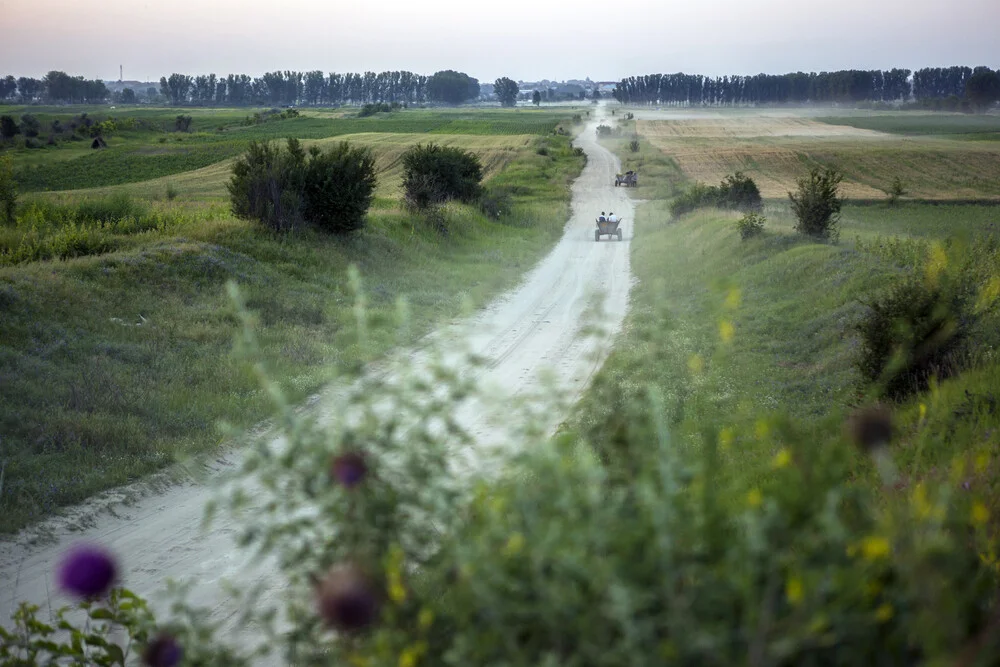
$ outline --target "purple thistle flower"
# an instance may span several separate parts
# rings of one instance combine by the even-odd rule
[[[359,567],[349,564],[341,564],[333,567],[317,587],[317,601],[319,612],[329,627],[344,632],[358,632],[373,624],[377,619],[379,611],[379,598],[371,581]]]
[[[152,640],[146,647],[142,655],[142,662],[149,667],[174,667],[179,664],[183,655],[183,649],[172,635],[161,633]]]
[[[359,485],[367,475],[368,469],[366,458],[362,452],[346,452],[333,457],[329,472],[331,479],[340,484],[349,490]]]
[[[61,588],[72,595],[83,598],[93,598],[103,596],[113,585],[117,577],[117,567],[114,557],[101,547],[86,545],[74,547],[63,559],[58,570],[58,581]]]

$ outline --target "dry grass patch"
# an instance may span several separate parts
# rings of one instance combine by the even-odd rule
[[[841,190],[846,197],[858,199],[881,199],[897,175],[903,180],[911,197],[941,200],[1000,199],[1000,148],[987,143],[963,142],[931,137],[907,138],[852,127],[827,125],[803,118],[765,117],[733,117],[725,118],[638,121],[637,129],[654,147],[673,158],[686,176],[692,180],[713,184],[734,171],[742,171],[754,178],[765,198],[784,198],[795,186],[795,180],[816,166],[836,168],[845,174]]]

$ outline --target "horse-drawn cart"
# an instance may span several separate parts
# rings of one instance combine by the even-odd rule
[[[622,174],[616,174],[615,187],[623,185],[627,187],[636,187],[638,182],[638,177],[637,172],[630,170]]]
[[[601,235],[606,235],[610,238],[616,236],[619,241],[623,241],[623,235],[622,230],[620,227],[622,220],[616,220],[614,222],[597,218],[597,228],[595,231],[595,241],[600,241]]]

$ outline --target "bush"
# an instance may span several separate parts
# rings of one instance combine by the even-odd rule
[[[251,142],[248,151],[233,166],[233,174],[228,185],[233,213],[239,217],[257,220],[276,231],[294,230],[307,220],[325,231],[340,233],[360,229],[371,203],[376,183],[375,162],[369,150],[362,148],[352,149],[344,141],[326,154],[314,147],[307,155],[297,139],[289,139],[285,150],[269,142]]]
[[[635,153],[639,152],[640,148],[640,142],[636,139],[632,139],[629,144],[629,148],[631,152]]]
[[[176,116],[174,126],[176,131],[181,132],[188,132],[193,120],[191,116],[184,114]]]
[[[745,211],[760,211],[763,204],[761,194],[754,180],[742,172],[737,171],[736,173],[725,177],[719,187],[719,207]]]
[[[0,138],[7,140],[13,139],[18,134],[21,132],[20,128],[12,116],[8,115],[2,115],[0,118]]]
[[[904,183],[899,176],[895,176],[889,188],[885,191],[887,195],[887,202],[889,206],[895,206],[899,199],[907,194]]]
[[[256,220],[273,230],[284,231],[295,229],[301,225],[302,190],[305,170],[305,157],[297,141],[290,139],[287,152],[271,142],[251,141],[246,153],[235,162],[232,168],[232,176],[227,186],[230,197],[232,212],[238,217]]]
[[[345,233],[363,228],[366,214],[372,202],[377,181],[375,159],[370,149],[363,147],[353,148],[346,142],[342,142],[325,154],[315,150],[311,152],[305,175],[303,197],[305,219],[328,232]]]
[[[536,149],[536,153],[541,156],[549,156],[549,150],[547,146],[543,144]]]
[[[15,221],[15,215],[18,193],[17,184],[14,179],[13,170],[13,162],[9,155],[0,156],[0,222],[7,224],[13,224]]]
[[[482,170],[479,158],[474,154],[458,148],[430,144],[426,146],[418,145],[408,150],[402,157],[404,174],[403,183],[407,202],[420,209],[451,199],[467,202],[475,200],[479,195],[481,190]]]
[[[719,199],[719,190],[716,186],[711,186],[700,183],[696,183],[686,191],[676,197],[671,201],[670,208],[671,215],[675,218],[702,207],[709,206],[717,206]]]
[[[369,117],[379,113],[389,113],[401,109],[402,105],[398,102],[384,103],[365,104],[358,114],[358,117]]]
[[[149,208],[145,204],[134,201],[127,193],[117,193],[106,197],[95,199],[87,199],[79,203],[76,208],[76,220],[83,222],[110,222],[129,219],[141,220],[149,215]]]
[[[26,137],[33,138],[39,135],[41,128],[40,123],[36,117],[30,114],[24,114],[21,118],[21,131]]]
[[[762,233],[767,219],[762,215],[756,212],[750,211],[745,214],[736,224],[742,240],[746,240]]]
[[[788,193],[792,209],[797,219],[796,230],[801,233],[821,239],[837,239],[837,226],[843,201],[839,194],[839,185],[844,176],[835,170],[814,168],[808,177],[799,178],[797,182],[798,188],[797,193]]]
[[[171,183],[168,183],[166,187],[166,192],[165,192],[167,200],[170,201],[174,200],[178,195],[179,193],[175,186]]]
[[[961,291],[946,283],[931,284],[918,275],[900,281],[885,294],[868,304],[869,312],[856,327],[861,339],[861,350],[855,364],[863,379],[875,385],[879,395],[897,400],[926,389],[932,377],[945,378],[957,371],[957,353],[972,323]]]

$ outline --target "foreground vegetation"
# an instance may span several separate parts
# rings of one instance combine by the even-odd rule
[[[0,532],[12,531],[105,488],[127,482],[178,459],[216,447],[220,437],[214,426],[221,417],[243,427],[258,421],[268,401],[251,374],[228,354],[234,319],[222,286],[230,279],[239,283],[262,324],[261,349],[293,400],[301,400],[329,381],[334,365],[358,359],[359,345],[343,328],[354,317],[346,279],[347,266],[355,264],[366,277],[372,320],[364,345],[381,351],[400,341],[387,319],[400,295],[407,295],[412,311],[408,343],[460,309],[466,299],[476,306],[514,283],[556,240],[568,215],[569,184],[582,167],[582,159],[562,136],[546,134],[518,140],[503,162],[491,163],[486,187],[512,191],[512,206],[496,218],[486,216],[476,204],[447,203],[434,221],[403,208],[399,188],[378,192],[364,230],[342,238],[305,228],[293,235],[278,234],[229,214],[223,177],[206,191],[205,200],[186,202],[183,195],[157,202],[111,189],[100,194],[72,193],[50,198],[23,196],[16,224],[0,227],[0,372],[6,380],[0,388],[0,459],[5,469],[0,500]],[[460,117],[445,113],[438,124],[458,123]],[[484,133],[492,119],[471,128]],[[442,236],[438,223],[442,218],[449,234]],[[546,123],[553,127],[559,118],[547,115]],[[333,135],[340,126],[328,120]]]

